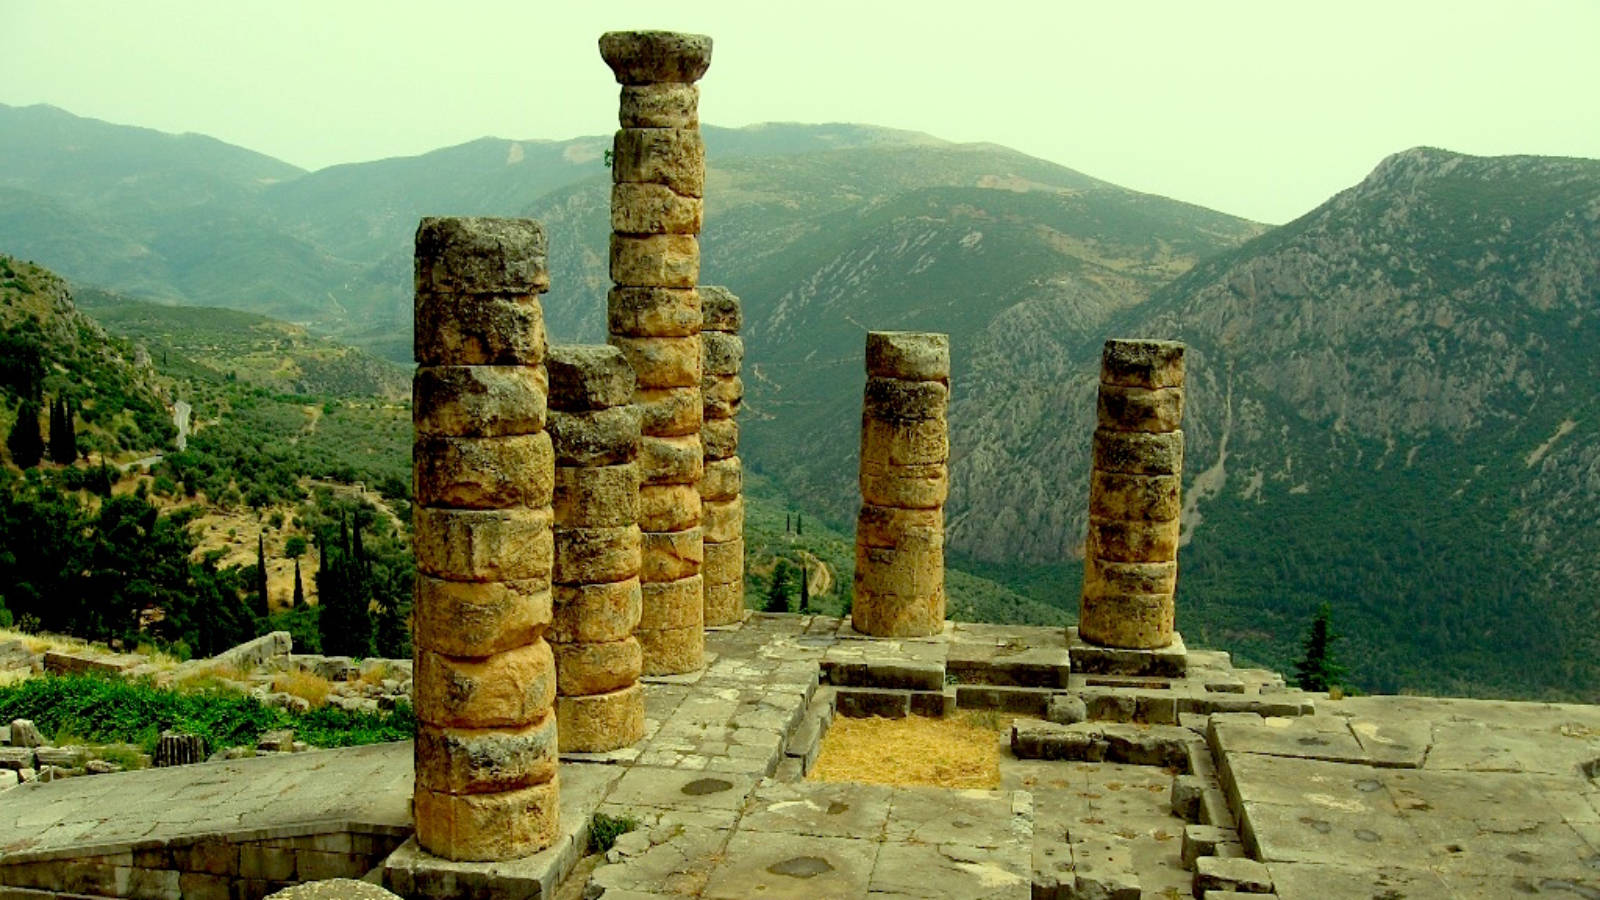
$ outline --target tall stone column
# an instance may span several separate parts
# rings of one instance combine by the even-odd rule
[[[641,685],[642,650],[633,633],[640,616],[640,531],[638,525],[639,472],[636,462],[640,433],[638,410],[630,405],[635,387],[634,374],[620,351],[612,346],[555,345],[549,350],[550,422],[555,458],[554,517],[554,608],[550,639],[557,665],[557,717],[562,751],[603,752],[631,745],[644,735],[644,705]]]
[[[1078,632],[1084,641],[1117,648],[1153,649],[1166,647],[1173,642],[1183,448],[1184,344],[1166,341],[1113,339],[1106,342],[1103,353],[1089,497],[1090,511]]]
[[[554,659],[544,636],[551,619],[553,454],[546,426],[545,330],[538,295],[549,287],[545,233],[537,222],[516,219],[426,218],[417,230],[415,260],[414,488],[414,536],[418,574],[415,599],[415,689],[416,715],[414,812],[417,838],[424,851],[450,860],[500,860],[526,856],[549,845],[557,835],[558,805]]]
[[[621,85],[620,128],[613,142],[610,271],[614,286],[608,297],[609,341],[624,353],[638,379],[633,402],[642,410],[639,523],[643,532],[642,611],[636,635],[642,647],[646,674],[681,674],[701,669],[704,657],[701,506],[699,483],[703,474],[700,328],[702,323],[697,283],[705,164],[697,113],[698,81],[710,63],[711,41],[709,37],[665,32],[611,32],[600,38],[600,52]]]
[[[925,636],[940,632],[945,624],[944,545],[943,507],[948,491],[948,408],[950,360],[947,334],[903,332],[870,332],[866,344],[867,377],[862,421],[860,483],[863,504],[858,517],[852,619],[855,630],[875,636]]]
[[[700,486],[704,525],[704,613],[707,626],[733,624],[744,619],[744,503],[742,495],[742,465],[738,453],[739,434],[737,417],[743,394],[742,368],[743,344],[738,334],[743,323],[739,298],[721,286],[701,286],[703,369],[701,385],[705,421],[701,430],[704,458],[704,472]]]

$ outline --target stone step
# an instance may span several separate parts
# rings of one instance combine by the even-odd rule
[[[932,717],[945,717],[958,707],[957,696],[954,689],[950,688],[933,691],[853,688],[835,688],[834,707],[838,715],[855,718],[874,716],[890,718],[903,718],[909,715]]]
[[[960,684],[955,686],[955,702],[960,709],[990,709],[1036,717],[1044,717],[1050,698],[1057,692],[1053,689],[981,684]]]
[[[910,660],[893,657],[854,659],[825,658],[820,664],[823,677],[834,686],[903,690],[938,691],[944,688],[946,681],[945,667],[937,662]]]
[[[1011,749],[1018,758],[1029,759],[1111,762],[1168,767],[1183,773],[1190,767],[1191,747],[1198,744],[1203,751],[1203,739],[1188,730],[1170,726],[1144,726],[1086,722],[1069,725],[1062,725],[1034,719],[1021,719],[1012,724]]]

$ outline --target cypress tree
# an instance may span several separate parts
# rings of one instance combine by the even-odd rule
[[[785,613],[790,612],[789,600],[790,586],[790,564],[785,560],[780,559],[775,566],[764,611],[771,613]]]
[[[18,416],[7,440],[7,446],[11,454],[13,462],[19,467],[25,469],[37,466],[43,457],[45,447],[38,420],[40,409],[39,404],[32,400],[25,400],[19,407]]]
[[[256,603],[258,616],[265,618],[271,614],[268,586],[268,578],[264,552],[264,535],[258,534],[258,555],[256,571]]]
[[[299,559],[297,556],[294,561],[294,579],[292,603],[292,608],[297,609],[303,608],[306,604],[300,565]]]
[[[803,535],[803,513],[796,513],[795,530],[796,535]]]
[[[799,613],[810,613],[809,567],[802,561],[801,570],[801,575],[799,597]]]
[[[1323,603],[1315,615],[1304,644],[1304,657],[1295,664],[1297,685],[1305,691],[1324,692],[1340,687],[1345,673],[1343,666],[1336,661],[1331,645],[1341,637],[1331,629],[1331,609],[1328,603]]]

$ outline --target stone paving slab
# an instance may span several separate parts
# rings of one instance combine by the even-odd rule
[[[707,900],[745,900],[749,898],[791,898],[799,900],[828,897],[865,897],[880,845],[874,840],[789,834],[778,835],[740,830],[730,838],[722,860],[712,872],[702,895]]]

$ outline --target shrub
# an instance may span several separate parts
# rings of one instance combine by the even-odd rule
[[[615,816],[597,812],[593,818],[590,830],[590,847],[592,853],[603,854],[610,850],[620,836],[637,828],[640,824],[637,819],[627,815]]]

